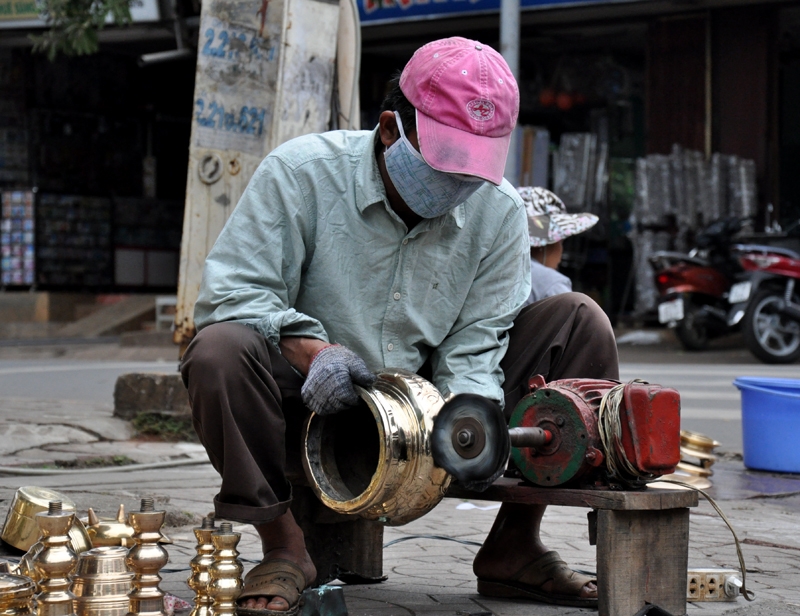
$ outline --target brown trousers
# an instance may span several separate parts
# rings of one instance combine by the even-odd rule
[[[188,348],[181,363],[182,376],[189,393],[196,431],[222,481],[221,489],[215,498],[216,515],[220,518],[243,523],[260,524],[272,520],[287,510],[291,500],[291,486],[286,476],[287,456],[299,456],[300,427],[308,412],[299,396],[303,379],[262,335],[241,324],[224,322],[208,326],[199,332]],[[539,373],[548,381],[563,378],[618,378],[618,359],[615,339],[608,318],[591,299],[579,293],[567,293],[542,300],[522,309],[510,331],[510,346],[501,364],[505,377],[505,414],[510,415],[519,400],[528,393],[528,378]]]

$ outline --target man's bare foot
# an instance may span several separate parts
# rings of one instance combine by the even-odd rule
[[[546,506],[503,504],[491,530],[473,563],[473,570],[478,579],[497,580],[513,580],[522,584],[534,584],[545,594],[558,592],[566,580],[549,579],[542,583],[536,579],[537,572],[524,569],[550,550],[541,542],[539,534],[541,521]],[[576,596],[582,599],[597,599],[597,585],[592,581],[588,581],[580,589]]]
[[[263,561],[281,559],[293,562],[302,570],[307,585],[311,585],[317,577],[316,569],[306,549],[303,534],[293,517],[291,511],[287,512],[269,523],[255,526],[261,538],[264,557]],[[262,596],[260,597],[248,597],[240,602],[240,607],[255,609],[267,609],[277,611],[286,611],[291,607],[285,597],[275,596]]]

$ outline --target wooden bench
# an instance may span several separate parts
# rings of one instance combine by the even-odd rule
[[[501,478],[484,492],[477,493],[453,487],[446,496],[509,503],[589,507],[589,544],[597,546],[598,616],[632,616],[648,603],[656,604],[675,615],[686,614],[686,596],[689,531],[689,507],[698,506],[698,495],[695,491],[649,487],[641,491],[617,491],[605,489],[575,489],[543,488],[522,484],[516,479]]]
[[[591,510],[588,515],[590,544],[597,546],[598,616],[631,616],[649,603],[658,605],[676,616],[685,614],[689,531],[689,508],[697,506],[699,497],[695,491],[649,487],[641,491],[617,491],[605,489],[575,489],[541,488],[521,483],[516,479],[501,478],[483,493],[471,492],[455,486],[448,491],[447,497],[510,503],[583,507]],[[296,486],[292,510],[306,535],[307,545],[319,571],[319,584],[337,577],[346,582],[374,582],[382,579],[383,526],[379,523],[340,515],[324,508],[308,487]]]

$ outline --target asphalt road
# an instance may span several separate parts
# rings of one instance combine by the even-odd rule
[[[732,384],[738,376],[758,376],[800,378],[800,365],[770,366],[757,362],[733,339],[724,340],[709,351],[701,353],[685,353],[668,338],[659,345],[620,346],[621,378],[625,380],[637,378],[677,389],[682,397],[682,427],[714,438],[722,443],[720,450],[738,452],[742,450],[740,393]],[[0,359],[0,397],[20,398],[84,400],[112,406],[114,385],[119,374],[137,371],[171,372],[177,370],[177,361],[128,361],[116,359],[111,345],[104,345],[96,360],[70,358]]]

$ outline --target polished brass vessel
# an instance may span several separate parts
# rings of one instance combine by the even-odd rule
[[[431,452],[431,435],[434,418],[444,403],[442,396],[431,383],[415,374],[401,369],[386,369],[378,373],[376,383],[370,388],[355,387],[362,399],[358,406],[330,416],[311,415],[305,426],[304,437],[303,465],[311,487],[326,506],[340,513],[353,514],[390,525],[402,525],[420,517],[432,509],[443,497],[451,478],[447,472],[435,466]]]
[[[693,486],[698,489],[705,490],[713,487],[710,478],[713,474],[712,467],[718,457],[713,453],[715,448],[721,446],[719,442],[709,437],[699,433],[686,430],[681,430],[680,434],[681,438],[680,450],[681,454],[681,460],[678,464],[675,473],[663,476],[662,479],[669,479],[683,482]],[[659,484],[659,487],[668,487],[670,484]]]
[[[64,495],[51,489],[34,486],[25,486],[19,488],[12,499],[0,537],[5,542],[20,550],[28,551],[39,540],[39,528],[36,522],[36,514],[47,511],[49,502],[61,501],[63,511],[75,512],[76,508],[75,503]],[[91,541],[81,521],[75,516],[68,535],[71,548],[78,554],[92,547]]]
[[[29,616],[32,612],[32,600],[35,590],[35,584],[31,579],[25,576],[4,573],[0,573],[0,616]]]
[[[127,521],[124,504],[120,504],[116,518],[100,518],[92,508],[88,508],[88,515],[86,527],[87,532],[94,547],[111,546],[115,546],[132,547],[135,543],[133,539],[134,529]]]
[[[133,573],[128,570],[126,564],[127,548],[120,546],[104,546],[91,549],[80,555],[72,584],[72,591],[75,596],[75,611],[78,616],[125,616],[129,610],[129,594],[132,588]]]

